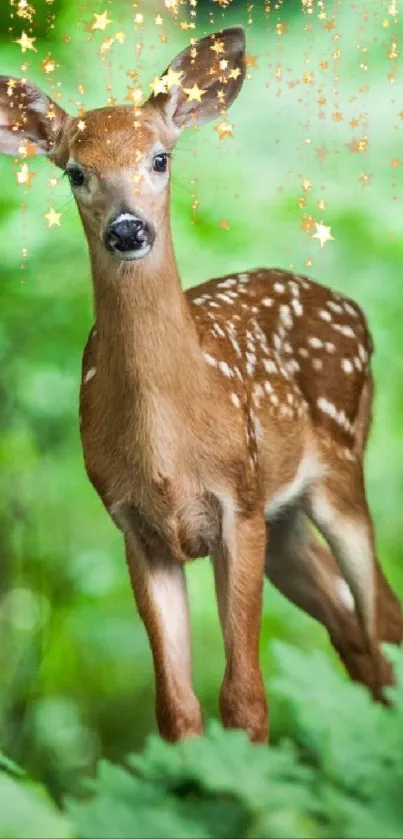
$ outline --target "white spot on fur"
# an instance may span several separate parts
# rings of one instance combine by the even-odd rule
[[[348,610],[353,612],[355,609],[355,604],[353,595],[350,588],[346,582],[343,578],[336,578],[336,592],[339,598],[343,604]]]
[[[292,299],[291,304],[292,307],[296,316],[302,316],[304,311],[303,306],[299,300],[297,299]]]
[[[91,367],[87,372],[84,377],[84,384],[88,383],[95,375],[96,373],[96,369],[95,367]]]
[[[223,361],[218,362],[218,367],[220,370],[225,376],[229,378],[233,376],[234,375],[233,371],[227,363]]]
[[[347,337],[354,338],[355,338],[355,333],[353,329],[349,326],[344,324],[332,323],[332,328],[336,330],[341,334],[342,334]]]
[[[322,340],[314,336],[310,337],[308,337],[307,341],[309,345],[316,349],[322,348],[323,344]]]
[[[346,358],[343,358],[341,362],[341,366],[343,370],[346,374],[349,374],[353,372],[353,365],[350,359]]]
[[[280,310],[280,316],[285,326],[289,329],[291,329],[293,325],[293,319],[292,319],[289,306],[284,304],[285,305],[281,305]]]
[[[209,353],[203,352],[203,356],[207,363],[212,366],[217,367],[218,363],[216,359],[211,355]]]

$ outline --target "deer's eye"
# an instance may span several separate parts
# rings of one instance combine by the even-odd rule
[[[74,187],[78,187],[83,185],[85,181],[85,176],[83,171],[77,166],[72,166],[66,170],[70,183]]]
[[[168,164],[168,153],[159,153],[154,157],[153,166],[154,170],[161,173],[166,172]]]

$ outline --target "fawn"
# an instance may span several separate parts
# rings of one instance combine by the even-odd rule
[[[202,715],[192,685],[188,614],[184,563],[189,559],[210,554],[213,562],[218,606],[225,646],[226,668],[220,695],[220,709],[225,726],[245,729],[252,741],[264,742],[268,735],[268,712],[258,656],[263,582],[266,574],[284,595],[323,624],[352,677],[365,683],[377,699],[393,677],[379,647],[380,639],[400,643],[403,627],[400,607],[376,560],[372,522],[365,495],[363,458],[370,422],[372,387],[370,364],[372,344],[363,314],[356,303],[306,278],[283,270],[255,270],[214,279],[185,293],[181,289],[171,237],[169,206],[170,154],[183,128],[213,119],[233,103],[245,77],[244,30],[235,26],[203,38],[179,54],[161,78],[160,90],[139,109],[130,105],[101,108],[85,113],[85,126],[27,81],[0,78],[0,151],[15,155],[26,140],[67,172],[89,244],[96,320],[84,351],[81,392],[81,433],[86,471],[110,516],[123,533],[128,565],[137,606],[148,633],[155,668],[157,721],[161,735],[170,740],[202,733]],[[309,524],[313,523],[330,546],[321,543]]]

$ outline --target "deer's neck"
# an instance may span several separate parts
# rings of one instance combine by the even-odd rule
[[[184,391],[192,390],[195,380],[203,378],[203,363],[194,323],[181,287],[171,242],[169,238],[142,260],[127,263],[119,262],[107,253],[100,253],[99,249],[91,249],[97,333],[97,354],[103,372],[111,381],[114,390],[133,388],[137,396],[146,391],[171,391],[184,397]]]

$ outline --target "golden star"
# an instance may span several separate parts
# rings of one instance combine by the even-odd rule
[[[201,103],[201,97],[208,91],[200,89],[196,83],[192,88],[184,88],[184,91],[187,95],[187,102],[195,101]]]
[[[124,43],[126,35],[124,31],[119,31],[114,34],[115,40],[116,40],[120,43]]]
[[[235,79],[235,80],[241,75],[241,71],[240,68],[235,68],[229,71],[229,78]]]
[[[174,71],[172,67],[170,66],[167,72],[163,77],[166,87],[168,91],[175,86],[180,86],[180,81],[183,75],[183,72],[178,72]]]
[[[43,214],[48,223],[48,228],[51,228],[53,226],[61,226],[61,224],[60,220],[63,214],[61,213],[56,212],[54,208],[50,208],[49,212],[47,214]]]
[[[26,139],[23,139],[20,144],[18,148],[18,154],[24,159],[28,157],[36,156],[39,150],[39,146],[33,143]]]
[[[154,19],[154,23],[157,25],[163,25],[163,19],[160,14],[157,14]]]
[[[334,237],[330,234],[331,226],[327,226],[320,222],[321,223],[315,223],[316,232],[317,233],[313,234],[312,238],[317,238],[320,242],[320,246],[323,247],[327,241],[334,240]]]
[[[31,187],[31,180],[37,175],[34,173],[29,171],[28,165],[25,163],[22,165],[20,170],[16,172],[17,183],[20,185],[24,185],[29,188]]]
[[[246,67],[252,67],[257,68],[257,56],[255,56],[251,54],[246,54],[245,57],[245,61]]]
[[[215,41],[211,47],[210,45],[210,50],[216,53],[217,55],[224,52],[225,51],[224,42],[222,41]]]
[[[54,72],[56,68],[56,62],[55,60],[51,58],[50,54],[48,53],[45,57],[41,63],[41,65],[43,69],[45,74],[49,74]]]
[[[214,129],[218,134],[221,142],[227,137],[233,137],[233,125],[232,125],[225,121],[221,121]]]
[[[154,80],[149,86],[152,92],[153,96],[158,96],[156,95],[167,93],[167,88],[166,83],[162,77],[155,76]]]
[[[128,95],[126,96],[124,101],[128,101],[129,102],[136,105],[140,105],[144,98],[144,94],[141,87],[134,88],[127,86]]]
[[[315,222],[312,215],[304,214],[302,217],[301,222],[300,229],[306,232],[311,233],[312,230]]]
[[[32,38],[28,37],[24,31],[23,31],[20,38],[15,41],[15,43],[19,44],[23,54],[28,50],[32,50],[37,52],[36,48],[33,45],[34,41],[36,41],[36,38]]]
[[[58,182],[58,179],[55,177],[51,177],[53,178],[50,178],[46,186],[53,187],[57,186]]]
[[[114,40],[115,40],[113,36],[104,40],[101,45],[100,52],[101,57],[107,55],[110,51],[111,47],[113,46]]]
[[[106,26],[112,23],[112,19],[108,19],[108,12],[107,10],[100,14],[94,13],[95,20],[91,26],[91,30],[105,30]]]
[[[86,124],[84,120],[80,119],[78,123],[77,122],[77,127],[79,131],[84,131],[86,127]]]

